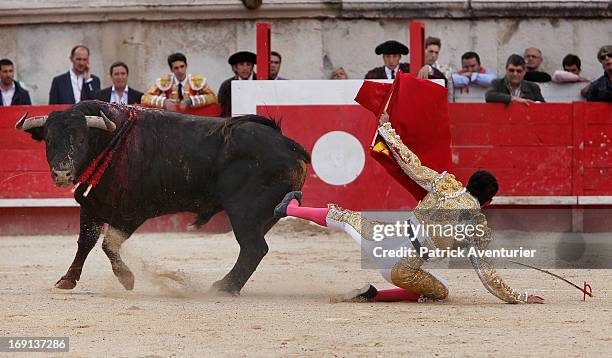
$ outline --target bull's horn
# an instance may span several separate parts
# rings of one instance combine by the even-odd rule
[[[108,130],[112,132],[113,131],[117,128],[116,127],[115,123],[110,120],[105,114],[103,111],[100,111],[101,114],[104,120]]]
[[[98,116],[86,116],[87,126],[91,128],[97,128],[111,132],[112,132],[116,129],[116,125],[106,118],[105,118]],[[109,124],[106,124],[108,120]]]
[[[30,129],[38,127],[42,127],[44,126],[46,122],[48,117],[46,116],[37,116],[29,118],[25,118],[27,117],[27,112],[17,123],[15,127],[17,130],[26,131]]]
[[[25,113],[18,121],[15,126],[16,129],[18,130],[22,130],[23,125],[28,114],[28,112],[25,112]]]

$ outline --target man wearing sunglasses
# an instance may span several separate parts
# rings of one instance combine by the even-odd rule
[[[490,89],[486,92],[485,96],[486,102],[494,102],[503,103],[507,106],[512,102],[521,103],[528,105],[534,102],[545,102],[538,85],[534,83],[524,80],[526,69],[525,60],[520,55],[514,54],[508,58],[506,65],[506,73],[505,77],[493,81]]]
[[[597,57],[601,64],[604,70],[604,74],[598,79],[591,83],[589,90],[586,97],[587,101],[612,102],[612,45],[608,45],[600,48],[597,54]]]

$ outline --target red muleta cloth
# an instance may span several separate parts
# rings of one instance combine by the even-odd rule
[[[422,164],[439,172],[447,171],[452,172],[452,164],[450,122],[448,111],[447,89],[429,80],[421,80],[400,71],[392,84],[365,81],[354,100],[373,113],[377,122],[389,101],[386,112],[389,116],[391,124],[406,146],[420,158]],[[389,173],[397,181],[410,192],[418,202],[428,193],[410,179],[399,167],[382,138],[377,137],[370,149],[370,153]]]

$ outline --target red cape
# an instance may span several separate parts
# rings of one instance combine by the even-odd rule
[[[379,83],[365,80],[355,100],[374,114],[377,122],[388,100],[389,104],[386,111],[389,115],[391,124],[406,146],[420,158],[422,164],[439,172],[446,171],[452,172],[451,140],[450,125],[448,109],[447,89],[428,80],[421,80],[400,71],[392,84]],[[418,202],[428,193],[410,179],[400,168],[382,139],[378,137],[370,151],[371,155],[403,186],[407,189]]]

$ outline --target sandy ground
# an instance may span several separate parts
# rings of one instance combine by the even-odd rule
[[[0,336],[70,336],[70,352],[54,356],[162,357],[175,356],[314,356],[507,356],[608,356],[612,341],[612,319],[610,297],[612,286],[612,270],[568,270],[559,272],[575,282],[590,281],[596,296],[583,303],[581,293],[565,284],[536,272],[525,270],[502,270],[503,276],[516,288],[534,291],[548,299],[545,305],[506,305],[487,293],[472,270],[435,270],[450,282],[450,296],[445,302],[411,303],[331,303],[330,297],[371,282],[380,287],[389,287],[375,270],[361,269],[359,249],[348,236],[293,221],[279,223],[268,236],[270,251],[239,297],[212,297],[206,294],[210,285],[225,274],[234,263],[238,249],[232,234],[208,235],[204,233],[136,235],[124,246],[124,258],[136,275],[136,286],[133,292],[126,292],[115,279],[99,244],[91,253],[78,286],[72,291],[55,290],[52,286],[68,267],[75,250],[76,236],[0,237]],[[180,284],[168,277],[181,278],[185,284]]]

